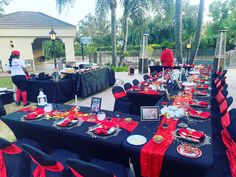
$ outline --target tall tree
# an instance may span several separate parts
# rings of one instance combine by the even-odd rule
[[[198,12],[198,16],[197,25],[195,36],[192,48],[190,56],[190,60],[189,63],[193,64],[194,59],[196,56],[199,48],[201,36],[202,26],[203,20],[204,10],[204,6],[205,0],[200,0]]]
[[[7,6],[11,0],[0,0],[0,15],[4,13],[4,6]]]
[[[176,0],[175,9],[175,37],[176,53],[177,61],[178,63],[182,63],[183,58],[182,49],[182,0]]]
[[[56,0],[56,6],[59,14],[61,14],[63,9],[67,7],[73,7],[75,0]]]

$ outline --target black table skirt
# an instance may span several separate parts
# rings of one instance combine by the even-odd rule
[[[64,79],[57,82],[55,82],[51,80],[37,80],[33,79],[26,81],[27,83],[27,89],[28,101],[35,102],[37,102],[37,97],[39,94],[39,90],[42,89],[43,89],[44,94],[47,96],[47,101],[50,103],[64,103],[74,98],[75,93],[76,89],[76,86],[73,80],[74,79],[69,78],[68,79]]]
[[[161,72],[163,68],[166,69],[180,69],[180,66],[168,67],[170,66],[149,66],[151,74],[153,71],[160,72]],[[188,69],[193,68],[189,66],[184,66],[182,67]]]
[[[0,98],[3,104],[4,105],[9,104],[13,102],[14,102],[14,96],[13,98],[14,92],[10,91],[3,91],[1,92],[0,93]]]

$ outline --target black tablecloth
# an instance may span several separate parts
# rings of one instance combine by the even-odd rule
[[[14,102],[14,97],[13,99],[14,92],[10,91],[1,91],[0,94],[0,99],[1,99],[3,104],[6,105],[4,104],[9,104],[13,102]]]
[[[94,138],[90,135],[86,133],[89,127],[96,124],[85,122],[80,126],[74,127],[70,129],[58,129],[54,126],[52,126],[55,120],[44,120],[46,119],[35,121],[21,121],[21,117],[26,113],[16,112],[2,117],[1,120],[8,125],[18,139],[25,137],[35,140],[43,144],[49,145],[50,147],[57,148],[64,148],[74,152],[78,153],[85,159],[95,158],[99,158],[116,162],[123,164],[128,164],[128,158],[122,148],[122,144],[126,139],[130,133],[127,131],[122,129],[117,136],[110,137],[106,139],[98,138]],[[120,114],[120,117],[131,117],[135,120],[139,121],[139,117],[130,115]],[[104,111],[107,116],[116,116],[113,112],[108,111]],[[90,108],[81,107],[80,111],[84,112],[88,112]],[[70,106],[58,105],[60,109],[66,109],[70,108]]]
[[[168,66],[149,66],[151,74],[153,71],[160,72],[161,72],[163,68],[166,69],[178,69],[182,68],[179,66],[170,67]],[[189,69],[193,67],[187,66],[183,66],[183,68]]]
[[[206,172],[212,167],[213,163],[213,155],[212,144],[200,147],[203,154],[200,158],[194,159],[187,158],[180,155],[176,150],[179,143],[175,140],[169,147],[165,153],[163,163],[161,174],[162,177],[170,176],[173,177],[201,177],[205,176]],[[139,134],[145,136],[148,141],[153,137],[156,132],[159,125],[159,122],[152,121],[148,122],[145,121],[140,123],[138,127],[130,134],[132,135]],[[124,141],[123,146],[131,158],[135,170],[136,176],[140,176],[140,153],[142,146],[137,146],[131,145],[126,141]],[[212,137],[211,120],[206,121],[201,123],[190,124],[189,127],[197,130],[205,132],[208,136]],[[164,97],[156,104],[161,108],[162,106],[160,102],[168,100]],[[210,102],[210,97],[208,98],[197,98],[198,100],[202,100]],[[175,94],[178,92],[177,89],[172,89],[170,93]],[[184,118],[179,121],[186,123],[186,121]],[[204,109],[204,111],[212,111],[209,109]],[[210,90],[206,91],[210,94]],[[170,100],[169,103],[170,103],[174,100]]]
[[[101,68],[103,69],[96,70],[91,72],[78,74],[77,79],[77,92],[80,97],[86,97],[93,94],[103,90],[115,84],[115,75],[113,71],[108,68]]]
[[[39,94],[39,90],[42,89],[43,89],[44,94],[47,96],[47,101],[50,103],[64,103],[74,98],[76,87],[75,82],[70,78],[66,79],[60,80],[57,82],[55,82],[51,80],[37,80],[33,79],[26,81],[27,83],[27,89],[28,101],[35,102],[37,102],[37,97]]]

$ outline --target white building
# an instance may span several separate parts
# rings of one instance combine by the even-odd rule
[[[43,55],[42,45],[45,40],[50,40],[49,32],[51,31],[52,27],[56,33],[57,38],[63,42],[65,46],[65,53],[67,61],[75,61],[74,48],[74,41],[76,34],[76,26],[70,24],[49,16],[40,12],[21,11],[4,15],[0,15],[0,58],[1,64],[4,70],[12,50],[19,50],[21,53],[21,59],[29,60],[33,62],[33,66],[37,62],[37,58]]]

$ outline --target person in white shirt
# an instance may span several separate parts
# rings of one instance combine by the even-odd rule
[[[20,102],[20,98],[22,95],[23,105],[26,106],[30,104],[27,101],[27,100],[26,83],[27,85],[26,78],[30,76],[29,75],[25,65],[23,61],[19,59],[20,57],[20,51],[15,50],[11,52],[11,55],[9,59],[9,63],[7,65],[8,73],[11,74],[12,81],[16,86],[17,87],[16,94],[16,104],[18,107],[21,103]]]

